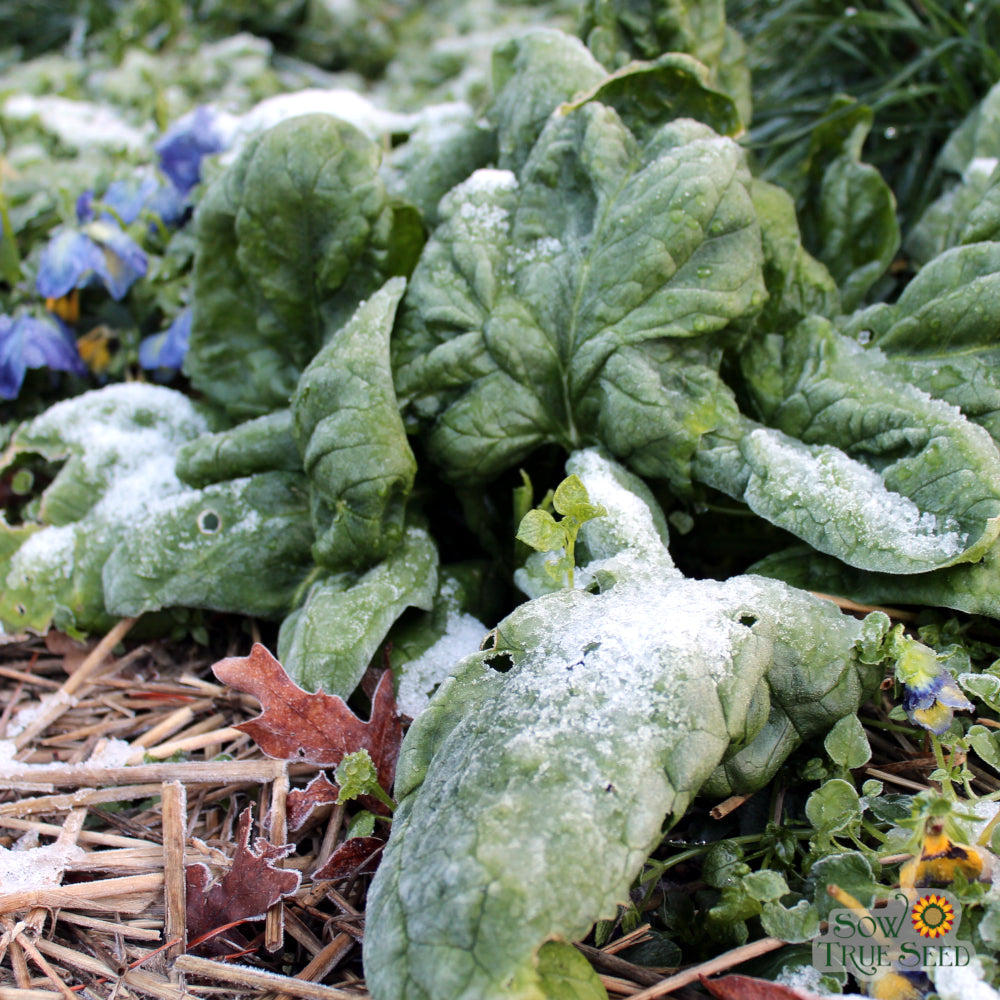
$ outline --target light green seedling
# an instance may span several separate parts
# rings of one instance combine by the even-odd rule
[[[335,780],[339,788],[337,804],[345,803],[363,795],[372,795],[391,810],[395,810],[396,804],[379,783],[377,769],[368,751],[364,749],[345,755],[335,771]]]
[[[552,499],[554,509],[562,518],[558,521],[546,510],[538,508],[529,510],[521,520],[516,538],[539,552],[555,552],[563,549],[564,555],[555,562],[546,564],[546,569],[556,582],[561,582],[563,572],[569,588],[574,588],[575,544],[581,526],[588,521],[606,514],[604,506],[592,504],[585,486],[578,476],[574,474],[563,480],[557,488]]]

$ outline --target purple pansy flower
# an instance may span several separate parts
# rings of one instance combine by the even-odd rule
[[[187,351],[190,336],[192,319],[192,310],[186,307],[166,330],[143,339],[139,348],[139,358],[141,366],[145,369],[180,369]]]
[[[95,277],[100,280],[115,300],[122,299],[135,280],[145,275],[148,266],[146,255],[130,236],[114,223],[102,218],[86,223],[79,230],[60,226],[42,251],[36,282],[37,292],[44,297],[57,299],[67,294],[74,288],[82,287]]]
[[[227,148],[230,138],[222,118],[211,107],[202,105],[178,119],[156,143],[154,147],[160,158],[161,169],[181,194],[186,195],[201,180],[201,162],[204,156],[220,152]]]
[[[69,330],[57,317],[49,315],[42,318],[31,316],[10,317],[0,314],[0,398],[13,399],[17,397],[28,368],[47,367],[83,375],[88,372],[79,354],[73,337]]]

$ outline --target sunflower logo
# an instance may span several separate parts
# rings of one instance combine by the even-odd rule
[[[914,928],[922,937],[937,938],[946,935],[953,925],[955,920],[955,914],[952,906],[944,897],[934,894],[919,898],[913,907],[911,919]]]

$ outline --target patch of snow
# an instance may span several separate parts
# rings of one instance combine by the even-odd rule
[[[976,176],[989,178],[1000,162],[997,157],[974,157],[969,163],[964,173],[964,179],[968,180]]]
[[[42,889],[59,884],[65,869],[73,861],[82,860],[85,856],[84,850],[75,844],[63,844],[55,843],[36,847],[32,846],[18,847],[19,842],[11,849],[0,847],[0,891],[9,892]]]
[[[153,125],[138,128],[129,124],[106,105],[56,96],[36,96],[25,94],[14,94],[3,103],[3,113],[7,118],[24,121],[36,118],[45,130],[53,134],[65,145],[76,150],[99,147],[111,150],[143,152],[150,148],[155,132]]]
[[[444,634],[419,656],[405,664],[401,669],[397,695],[397,703],[400,711],[414,719],[426,708],[431,696],[438,686],[449,676],[458,662],[466,656],[479,650],[483,638],[489,629],[471,614],[448,610]]]
[[[128,759],[134,755],[136,749],[125,741],[114,738],[107,738],[101,742],[87,760],[78,766],[89,769],[96,767],[116,768],[126,766]]]
[[[928,968],[927,971],[934,982],[935,990],[942,1000],[1000,1000],[1000,993],[984,980],[985,973],[979,957],[974,957],[968,966],[960,967],[941,966]]]
[[[302,91],[278,95],[263,100],[242,116],[230,116],[228,122],[230,145],[222,161],[230,163],[251,137],[284,121],[307,114],[320,113],[331,115],[352,124],[373,140],[394,133],[408,133],[416,127],[421,116],[390,111],[378,107],[367,98],[352,90],[341,88],[328,89],[310,88]]]

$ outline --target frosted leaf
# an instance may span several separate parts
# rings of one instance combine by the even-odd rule
[[[43,527],[28,535],[1,569],[6,591],[0,598],[0,618],[42,631],[56,615],[62,625],[92,629],[102,626],[103,602],[100,580],[101,567],[128,525],[145,514],[162,497],[192,494],[174,474],[174,454],[181,444],[207,430],[206,422],[185,395],[166,388],[137,382],[105,387],[56,404],[18,430],[6,455],[8,461],[21,453],[37,453],[54,462],[66,462],[43,494],[39,511]]]
[[[824,496],[824,510],[836,511],[839,516],[832,529],[841,533],[848,524],[854,539],[845,547],[873,551],[887,551],[932,564],[949,560],[960,554],[966,546],[967,537],[959,531],[957,522],[951,517],[941,518],[929,511],[922,512],[912,500],[888,489],[879,475],[833,446],[808,446],[772,429],[758,429],[751,432],[744,444],[744,452],[755,467],[768,470],[766,475],[751,479],[744,496],[752,508],[757,504],[793,511],[807,509],[809,497]],[[823,510],[813,510],[813,518],[822,516]]]

